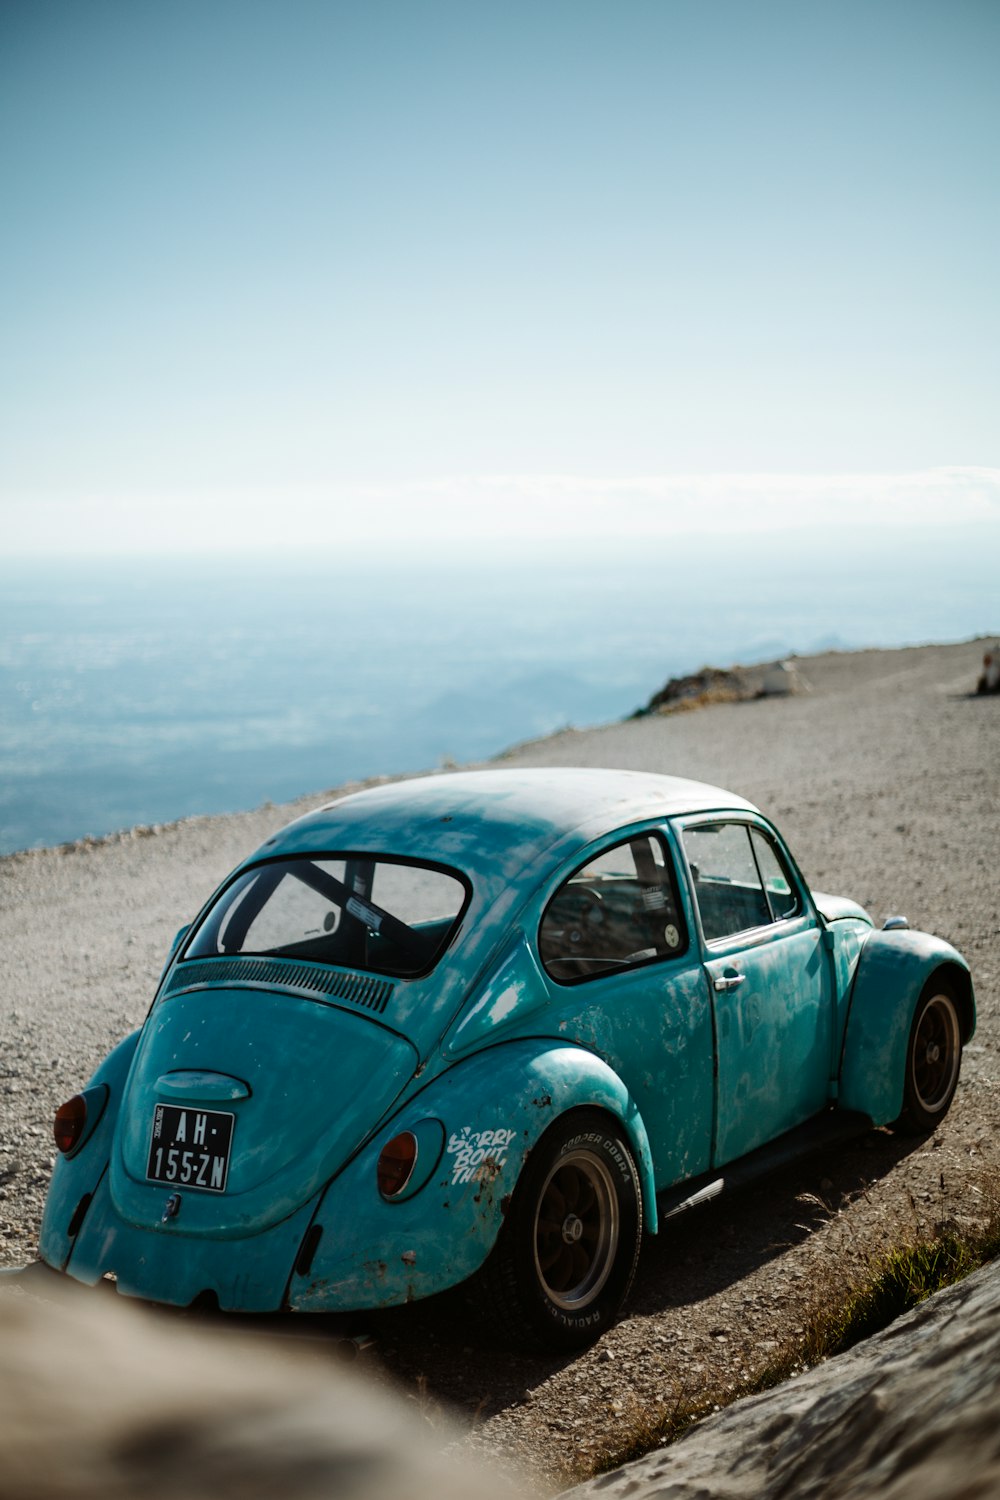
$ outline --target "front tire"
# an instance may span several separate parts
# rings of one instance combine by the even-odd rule
[[[476,1283],[479,1305],[510,1341],[527,1348],[566,1351],[587,1347],[613,1324],[631,1286],[639,1254],[642,1218],[641,1190],[636,1165],[621,1132],[610,1118],[595,1111],[579,1110],[555,1122],[532,1151],[519,1180],[496,1245]]]
[[[907,1048],[904,1087],[904,1109],[897,1125],[913,1134],[925,1134],[935,1129],[947,1113],[959,1080],[962,1050],[962,1026],[955,994],[947,980],[933,977],[922,993],[915,1012]]]

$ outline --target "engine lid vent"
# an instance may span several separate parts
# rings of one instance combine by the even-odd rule
[[[183,962],[175,968],[165,993],[172,994],[211,984],[241,984],[284,988],[341,999],[380,1014],[385,1011],[394,989],[393,983],[372,975],[348,972],[272,958],[234,957]]]

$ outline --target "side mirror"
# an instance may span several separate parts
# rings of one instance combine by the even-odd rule
[[[883,924],[882,931],[905,930],[909,928],[909,923],[907,917],[900,915],[894,915],[888,917]]]

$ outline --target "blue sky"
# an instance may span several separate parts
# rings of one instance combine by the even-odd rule
[[[0,515],[7,553],[197,550],[361,543],[373,528],[417,541],[469,544],[577,529],[582,536],[836,523],[974,524],[1000,543],[1000,89],[1000,6],[993,0],[760,0],[355,1],[352,5],[301,0],[5,0],[0,9],[0,319]]]

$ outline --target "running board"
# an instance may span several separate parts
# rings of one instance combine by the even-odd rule
[[[832,1110],[810,1120],[720,1169],[702,1174],[657,1195],[658,1217],[664,1221],[713,1200],[724,1193],[746,1186],[763,1176],[822,1149],[859,1135],[872,1128],[871,1118],[859,1112]]]

